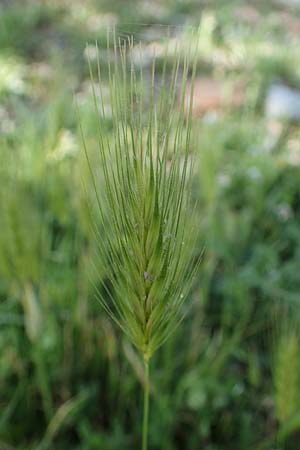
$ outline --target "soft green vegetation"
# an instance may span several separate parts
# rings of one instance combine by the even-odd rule
[[[101,224],[93,186],[82,145],[73,95],[78,106],[91,166],[99,187],[106,188],[99,155],[98,126],[87,58],[89,54],[92,72],[97,75],[94,39],[98,40],[102,73],[102,94],[105,119],[101,123],[101,132],[111,149],[116,141],[116,116],[111,108],[108,63],[112,54],[106,52],[106,28],[116,25],[117,35],[126,38],[133,32],[134,43],[143,42],[135,53],[137,65],[143,62],[143,80],[151,85],[154,40],[157,59],[158,92],[165,61],[168,77],[174,63],[174,37],[188,49],[196,32],[199,46],[198,68],[195,87],[197,115],[189,149],[197,161],[192,182],[192,203],[197,202],[193,224],[198,232],[188,233],[197,240],[196,249],[205,249],[200,270],[186,302],[187,316],[175,332],[151,358],[149,449],[154,450],[297,450],[300,433],[299,375],[300,211],[300,136],[298,123],[276,120],[265,115],[264,106],[271,82],[280,82],[295,88],[300,87],[299,59],[300,47],[295,20],[299,11],[277,2],[253,2],[252,10],[243,9],[243,2],[199,2],[187,1],[131,2],[85,1],[2,1],[0,7],[0,226],[0,448],[6,450],[132,450],[140,447],[142,411],[143,362],[136,347],[113,323],[95,300],[94,284],[107,302],[102,286],[112,292],[109,280],[115,268],[108,264],[95,251],[99,243],[105,254],[108,243],[117,248],[119,236],[106,223],[111,217],[108,208],[97,237],[90,226],[90,205],[94,205],[94,221]],[[224,89],[224,99],[203,106],[197,86],[199,78],[212,81]],[[142,110],[143,114],[148,112],[151,90]],[[176,122],[168,138],[174,145]],[[156,200],[147,195],[150,212]],[[96,80],[95,97],[99,105],[99,87]],[[167,61],[163,55],[167,46],[170,52]],[[168,122],[158,122],[163,131]],[[126,200],[122,190],[120,200]]]

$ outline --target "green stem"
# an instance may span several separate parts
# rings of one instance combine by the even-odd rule
[[[145,374],[144,383],[144,405],[143,420],[142,441],[142,450],[147,450],[148,446],[148,432],[149,410],[149,379],[149,360],[146,358],[144,358],[144,376]]]

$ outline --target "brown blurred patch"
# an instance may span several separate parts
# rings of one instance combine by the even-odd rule
[[[287,31],[293,34],[297,35],[297,37],[299,37],[300,31],[300,16],[297,17],[297,15],[293,16],[290,12],[282,11],[278,16],[281,25],[286,28]]]
[[[206,113],[212,111],[217,111],[219,112],[226,108],[234,108],[232,109],[240,108],[245,102],[245,82],[241,81],[229,85],[225,82],[213,79],[214,78],[199,78],[194,81],[193,101],[192,112],[195,117],[201,117]],[[186,114],[188,113],[192,88],[191,82],[187,88],[185,103],[185,108]]]

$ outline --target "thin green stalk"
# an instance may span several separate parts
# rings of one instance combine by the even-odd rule
[[[150,383],[149,370],[149,362],[148,358],[144,358],[144,377],[145,375],[144,382],[144,404],[143,421],[142,442],[142,450],[147,450],[148,446],[148,432],[149,410],[149,387]]]

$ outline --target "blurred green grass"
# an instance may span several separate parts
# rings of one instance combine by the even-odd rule
[[[230,101],[210,100],[203,104],[201,92],[195,100],[199,113],[193,151],[197,152],[199,162],[195,179],[194,196],[198,199],[199,247],[205,246],[202,269],[190,299],[191,311],[177,337],[173,337],[154,359],[150,440],[151,449],[175,450],[296,449],[299,437],[298,410],[285,420],[278,407],[291,378],[297,364],[279,355],[284,349],[281,344],[274,348],[272,338],[288,308],[297,319],[300,287],[300,226],[300,168],[299,124],[267,116],[264,105],[271,85],[276,81],[295,88],[300,87],[298,56],[300,48],[297,26],[298,8],[274,2],[254,2],[251,7],[244,2],[180,1],[134,2],[80,1],[32,1],[0,2],[0,226],[0,448],[26,450],[97,450],[131,450],[139,446],[141,364],[134,350],[107,319],[95,301],[89,279],[90,267],[93,263],[94,236],[90,232],[85,193],[82,184],[86,168],[77,126],[73,97],[77,99],[92,158],[97,158],[96,119],[93,108],[85,44],[92,55],[95,38],[99,44],[104,66],[109,54],[105,51],[107,27],[115,27],[121,37],[133,35],[135,42],[142,41],[146,70],[151,58],[151,43],[158,40],[157,49],[169,39],[189,39],[189,27],[199,27],[199,80],[213,82],[212,97],[219,88],[227,93]],[[282,366],[278,369],[283,378],[279,390],[272,368],[273,352]],[[112,140],[110,119],[107,119],[107,133]],[[238,85],[242,87],[242,99],[237,99]]]

